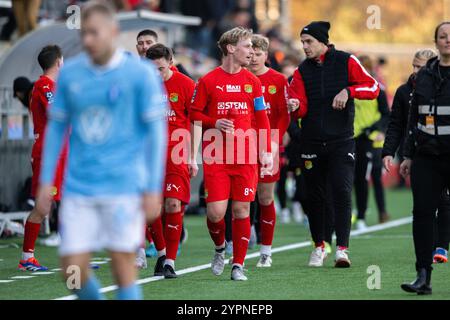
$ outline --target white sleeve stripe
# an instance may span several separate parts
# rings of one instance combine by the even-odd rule
[[[358,64],[365,74],[369,77],[374,81],[374,85],[371,87],[366,87],[356,88],[355,91],[365,91],[374,92],[378,89],[379,85],[376,79],[371,76],[367,71],[361,64],[359,60],[353,55],[351,55],[350,58],[351,58]]]
[[[368,88],[370,87],[364,87],[356,88],[355,91],[364,91],[375,92],[377,90],[378,86],[377,82],[376,85],[375,83],[372,87]]]

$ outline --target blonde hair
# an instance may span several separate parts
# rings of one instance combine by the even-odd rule
[[[428,60],[437,56],[437,54],[433,49],[429,49],[427,48],[425,49],[421,49],[417,50],[414,56],[414,58],[422,60]]]
[[[256,49],[260,49],[261,51],[268,52],[269,46],[269,39],[266,37],[259,34],[254,34],[251,39],[253,48]]]
[[[253,34],[253,32],[251,29],[247,29],[242,27],[236,27],[228,31],[223,34],[222,35],[217,43],[219,48],[224,56],[227,56],[228,52],[227,47],[227,45],[231,44],[232,45],[237,45],[237,43],[241,40],[251,38]]]

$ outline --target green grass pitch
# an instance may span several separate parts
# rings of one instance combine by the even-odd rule
[[[432,279],[433,295],[424,297],[405,293],[400,288],[400,284],[405,281],[412,281],[415,277],[413,244],[411,234],[411,223],[396,227],[352,237],[350,243],[350,257],[353,264],[350,269],[335,269],[333,265],[334,253],[328,258],[323,268],[309,268],[307,264],[311,246],[274,253],[272,268],[256,269],[257,258],[247,259],[245,265],[249,282],[235,282],[230,280],[230,266],[226,266],[224,273],[219,277],[214,276],[209,268],[180,275],[178,279],[152,281],[142,285],[145,299],[160,300],[212,299],[216,300],[239,299],[261,300],[270,299],[278,300],[305,299],[362,299],[366,300],[379,299],[387,300],[404,299],[450,299],[450,278],[447,264],[435,266]],[[16,270],[21,248],[0,248],[0,300],[9,299],[54,299],[70,295],[63,282],[60,273],[44,274],[25,279],[11,279],[18,276],[33,276],[33,273]],[[189,231],[189,239],[183,246],[176,263],[177,270],[193,267],[210,263],[213,252],[213,246],[206,228],[205,217],[186,216],[185,223]],[[273,248],[289,244],[309,241],[309,231],[302,225],[277,223]],[[410,191],[387,190],[387,204],[393,220],[410,216],[412,201]],[[36,255],[40,262],[52,269],[59,267],[56,249],[37,246]],[[381,289],[371,291],[367,286],[368,277],[367,268],[372,265],[379,266],[381,273]],[[107,263],[101,265],[99,270],[94,271],[104,288],[113,284]],[[151,278],[156,258],[148,258],[149,269],[140,271],[140,279]],[[372,198],[369,204],[368,225],[377,224],[377,215]],[[22,238],[0,240],[0,245],[15,243],[21,246]],[[108,299],[115,299],[115,290],[105,293]],[[107,253],[98,253],[93,257],[102,258],[107,257]],[[248,253],[259,251],[257,247]],[[8,283],[1,280],[15,280]]]

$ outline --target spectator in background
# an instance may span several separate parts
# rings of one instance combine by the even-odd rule
[[[37,21],[39,10],[41,4],[41,0],[13,0],[12,4],[15,17],[19,31],[19,35],[20,37],[33,30],[37,27]]]
[[[17,23],[16,22],[14,13],[12,9],[13,8],[0,8],[0,17],[5,17],[8,19],[6,23],[3,26],[0,33],[0,41],[10,41],[12,35],[17,27]]]
[[[205,55],[213,55],[215,49],[213,33],[217,26],[217,22],[221,20],[228,9],[227,4],[228,1],[222,1],[218,2],[213,0],[181,0],[180,6],[181,12],[184,15],[200,17],[202,21],[200,26],[191,26],[187,27],[187,33],[186,42],[189,47],[197,50]]]
[[[358,213],[357,220],[357,230],[366,230],[365,216],[367,210],[368,202],[369,184],[368,180],[371,176],[373,183],[376,203],[378,210],[379,222],[383,223],[389,220],[389,216],[386,211],[384,188],[382,184],[382,160],[381,153],[389,118],[389,108],[384,87],[380,84],[380,92],[376,100],[365,100],[355,99],[355,108],[354,131],[356,146],[355,176],[354,187],[356,198],[356,204]],[[364,68],[372,75],[374,71],[372,59],[368,56],[360,56],[359,59]],[[368,174],[370,170],[370,177]]]
[[[269,58],[270,66],[277,71],[281,72],[281,64],[285,58],[285,51],[283,46],[284,40],[283,40],[277,27],[275,27],[268,31],[266,35],[270,39]]]
[[[34,85],[28,78],[24,77],[19,77],[14,80],[13,87],[13,94],[14,98],[16,98],[21,102],[23,106],[29,109],[31,94]]]
[[[257,20],[255,13],[255,0],[236,0],[235,9],[238,9],[246,11],[250,16],[249,28],[251,28],[255,34],[259,32],[259,28]]]

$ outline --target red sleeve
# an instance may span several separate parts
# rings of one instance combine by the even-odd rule
[[[191,105],[195,89],[195,82],[189,79],[189,81],[186,81],[186,85],[187,87],[185,89],[186,94],[185,101],[185,107],[189,115],[191,111]]]
[[[307,113],[308,103],[304,83],[302,77],[298,69],[293,73],[293,78],[289,86],[288,91],[288,97],[291,98],[297,99],[300,101],[300,105],[298,109],[291,114],[296,119],[305,117]]]
[[[377,98],[380,90],[378,82],[366,71],[359,61],[355,56],[351,55],[348,62],[348,67],[349,81],[351,85],[348,88],[350,92],[350,97],[362,100],[372,100]]]
[[[192,99],[190,110],[191,111],[190,116],[191,122],[198,121],[202,122],[202,126],[206,128],[214,128],[216,121],[204,113],[204,110],[207,105],[208,101],[207,90],[205,82],[201,78],[195,88]]]
[[[278,112],[279,117],[278,118],[277,128],[279,128],[279,144],[281,147],[283,137],[288,127],[290,122],[290,118],[289,113],[287,107],[287,89],[288,85],[287,80],[283,77],[280,81],[281,92],[278,92],[277,102]]]
[[[254,108],[256,125],[258,136],[258,141],[259,151],[271,152],[271,133],[270,122],[266,112],[265,108],[261,110],[256,110],[255,105]],[[260,103],[262,98],[264,102],[264,97],[262,91],[262,86],[260,81],[257,78],[255,82],[254,99],[254,104]],[[265,130],[267,143],[265,146],[259,144],[259,138],[260,130]]]
[[[47,90],[41,86],[37,88],[38,100],[40,106],[43,106],[45,111],[47,111],[50,102],[51,103],[53,98],[53,94],[49,89]]]

